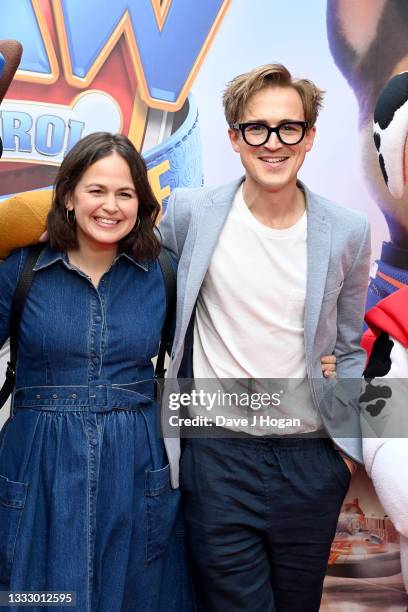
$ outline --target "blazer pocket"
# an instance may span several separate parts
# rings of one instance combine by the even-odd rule
[[[323,300],[321,301],[332,300],[337,299],[337,298],[341,291],[343,287],[343,281],[341,281],[338,285],[338,286],[325,292],[323,296]]]
[[[0,581],[7,583],[10,579],[16,543],[22,514],[25,503],[28,485],[24,483],[12,481],[0,475]]]

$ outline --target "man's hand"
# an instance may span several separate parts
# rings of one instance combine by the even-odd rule
[[[321,359],[321,364],[323,375],[324,377],[328,378],[332,378],[336,377],[336,356],[334,355],[329,355],[327,356],[322,356]]]

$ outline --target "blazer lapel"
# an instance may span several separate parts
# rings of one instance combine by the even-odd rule
[[[307,279],[305,309],[304,327],[305,343],[307,353],[313,348],[313,344],[320,313],[326,280],[330,256],[331,236],[331,227],[319,210],[318,204],[315,201],[312,193],[303,185],[302,186],[306,194],[307,210]]]
[[[199,291],[210,262],[220,234],[228,215],[234,196],[242,181],[240,180],[221,187],[213,192],[211,197],[196,211],[196,217],[192,222],[192,227],[196,229],[190,234],[189,239],[193,244],[189,268],[184,289],[184,297],[181,318],[181,327],[176,342],[184,338]]]
[[[197,211],[191,225],[193,229],[188,239],[193,244],[189,266],[184,288],[184,297],[181,315],[181,324],[175,342],[176,349],[185,335],[203,280],[208,268],[220,234],[228,215],[235,194],[243,179],[241,179],[215,190],[211,196]],[[307,278],[304,328],[306,351],[312,349],[314,339],[321,308],[330,256],[331,228],[329,224],[321,213],[312,193],[300,182],[305,193],[307,206],[308,233],[307,238]]]

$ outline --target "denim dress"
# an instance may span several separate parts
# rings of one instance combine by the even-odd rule
[[[158,262],[142,263],[123,253],[117,257],[96,288],[85,274],[70,264],[65,253],[45,248],[35,266],[34,280],[28,296],[20,327],[16,389],[12,399],[11,416],[0,433],[0,591],[68,591],[76,593],[75,608],[52,606],[57,610],[75,609],[81,612],[191,611],[182,537],[177,528],[179,490],[172,490],[163,443],[157,433],[157,406],[154,399],[153,369],[151,358],[157,354],[166,306],[164,283]],[[12,254],[0,267],[0,346],[9,336],[9,319],[12,297],[27,251],[23,249]],[[49,609],[32,605],[31,610]]]

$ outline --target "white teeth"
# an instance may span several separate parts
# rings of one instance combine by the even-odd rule
[[[115,225],[119,222],[116,220],[108,219],[97,217],[96,216],[95,220],[98,224],[99,223],[107,225]]]
[[[262,161],[269,163],[279,163],[284,161],[289,158],[283,157],[279,158],[261,158]]]

